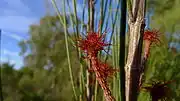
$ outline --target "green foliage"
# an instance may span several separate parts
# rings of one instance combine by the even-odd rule
[[[2,82],[4,101],[75,101],[73,93],[73,88],[71,84],[68,67],[66,52],[64,30],[64,23],[59,18],[59,16],[44,16],[46,17],[41,18],[38,24],[34,24],[30,26],[29,34],[30,38],[28,40],[22,41],[19,44],[21,48],[21,52],[20,55],[24,57],[25,66],[17,70],[13,69],[14,65],[10,65],[9,63],[5,63],[1,65],[2,73]],[[178,51],[174,51],[168,46],[172,42],[180,43],[179,38],[172,37],[172,33],[178,33],[180,26],[180,14],[179,12],[180,8],[180,4],[179,0],[148,0],[148,9],[153,7],[153,14],[152,19],[150,23],[152,28],[160,29],[161,33],[161,40],[162,42],[160,46],[155,46],[151,48],[150,58],[148,59],[145,82],[149,82],[154,79],[159,80],[176,80],[172,84],[168,85],[172,92],[172,97],[174,101],[178,101],[180,94],[180,77],[179,73],[180,69],[179,66],[180,54]],[[120,49],[119,40],[119,31],[120,33],[119,24],[115,22],[119,22],[119,11],[116,16],[116,14],[112,12],[112,0],[106,1],[101,0],[101,16],[99,17],[103,19],[102,26],[101,24],[102,29],[111,27],[114,31],[110,37],[112,36],[113,40],[112,47],[109,48],[111,53],[107,55],[109,63],[112,63],[114,68],[118,68],[119,61],[119,47]],[[85,101],[86,93],[86,83],[87,79],[85,74],[88,64],[81,57],[78,61],[77,50],[73,47],[74,43],[72,39],[76,39],[76,32],[74,29],[74,33],[69,33],[67,30],[68,37],[70,58],[71,60],[73,76],[75,87],[78,94],[84,96],[79,100]],[[84,22],[79,20],[75,18],[76,13],[74,11],[74,14],[66,15],[66,20],[67,29],[73,26],[73,29],[77,23],[84,25]],[[109,85],[111,86],[113,94],[116,98],[116,99],[120,99],[119,93],[119,74],[117,74]],[[103,93],[98,84],[94,85],[91,82],[93,88],[97,87],[95,91],[96,97],[96,101],[102,101],[103,97]],[[139,101],[150,101],[149,94],[145,92],[141,92],[139,97]],[[169,33],[170,37],[166,37],[165,33]],[[101,58],[106,58],[102,52]],[[60,15],[61,19],[65,15]],[[81,85],[83,89],[79,90]],[[118,4],[118,0],[114,1]],[[107,11],[110,13],[105,13]],[[85,6],[83,10],[85,10]]]
[[[180,17],[180,12],[179,14],[180,6],[180,1],[178,0],[148,0],[148,7],[153,9],[152,13],[153,13],[151,25],[156,28],[162,28],[160,29],[166,32],[168,32],[172,34],[178,32],[179,32],[180,20],[179,21]]]
[[[178,43],[179,43],[179,39],[178,38],[173,36],[174,34],[178,34],[179,33],[179,29],[178,27],[180,24],[179,20],[177,19],[180,19],[180,15],[178,12],[180,8],[179,4],[180,6],[179,0],[148,0],[148,9],[149,9],[153,10],[150,12],[153,13],[152,19],[150,21],[151,28],[160,29],[161,35],[161,43],[159,46],[155,45],[151,48],[150,58],[148,60],[146,74],[146,79],[145,83],[149,83],[148,82],[152,83],[153,80],[160,81],[176,80],[167,86],[171,89],[171,93],[172,101],[178,101],[179,97],[180,87],[179,89],[180,81],[179,83],[180,76],[178,72],[180,71],[179,66],[180,65],[178,61],[180,60],[180,54],[178,50],[176,49],[179,47],[170,47],[169,44],[173,42]],[[150,96],[149,93],[143,92],[142,91],[139,97],[139,101],[148,101],[150,100]],[[169,34],[167,37],[167,33]]]
[[[172,101],[177,101],[179,98],[180,86],[179,88],[180,82],[179,83],[180,75],[177,73],[180,71],[179,66],[180,65],[178,61],[180,60],[180,54],[178,50],[176,49],[179,47],[170,47],[169,44],[173,42],[174,42],[178,43],[179,42],[174,40],[180,40],[173,36],[173,34],[177,34],[179,31],[180,30],[176,27],[180,25],[179,21],[177,21],[177,17],[178,19],[180,18],[179,13],[176,12],[176,9],[179,9],[179,3],[177,4],[178,1],[176,0],[171,1],[171,2],[172,3],[168,3],[166,2],[170,2],[169,0],[166,0],[161,3],[158,0],[156,1],[151,0],[153,1],[151,7],[154,7],[154,15],[152,16],[151,25],[152,27],[158,29],[159,27],[161,34],[160,33],[161,39],[160,37],[161,42],[160,45],[155,45],[152,47],[151,48],[150,58],[148,60],[146,74],[146,79],[145,83],[152,83],[152,81],[164,81],[175,80],[175,82],[173,82],[167,86],[171,89],[171,93]],[[139,97],[139,100],[142,101],[150,99],[150,97],[148,93],[142,92],[141,93]],[[168,5],[163,5],[163,2],[167,4]],[[168,35],[168,37],[166,33],[170,34]],[[160,11],[162,10],[163,12]],[[170,13],[171,11],[171,15]]]
[[[28,67],[24,67],[19,70],[15,70],[10,64],[6,63],[2,64],[2,83],[4,100],[7,101],[73,101],[72,90],[68,74],[67,64],[65,61],[61,66],[67,67],[57,71],[57,68],[56,71],[49,72],[51,71],[44,69],[33,69]],[[68,93],[68,98],[67,96]]]
[[[151,50],[151,55],[148,61],[149,61],[147,65],[148,69],[146,71],[146,83],[150,82],[151,84],[152,82],[152,80],[164,81],[175,80],[175,81],[168,85],[171,90],[171,92],[172,96],[171,96],[174,101],[177,101],[179,98],[180,84],[179,80],[180,76],[178,73],[180,70],[179,65],[180,53],[173,53],[173,51],[169,50],[169,52],[166,46],[166,50],[164,47],[153,47]],[[145,96],[147,95],[147,93],[143,94],[140,95],[140,101],[142,101],[147,100],[149,96]]]

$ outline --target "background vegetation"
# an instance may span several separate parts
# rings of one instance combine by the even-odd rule
[[[93,95],[92,94],[93,101],[103,101],[103,95],[101,89],[93,77],[88,77],[87,69],[88,63],[81,58],[82,54],[76,47],[76,41],[81,33],[86,33],[88,27],[88,23],[87,21],[90,8],[87,7],[87,0],[60,0],[57,2],[52,2],[53,7],[54,7],[57,14],[47,15],[40,19],[38,24],[31,25],[29,29],[29,39],[18,43],[22,50],[20,54],[24,59],[24,66],[17,70],[14,69],[14,65],[7,63],[2,63],[1,66],[2,90],[4,101],[86,101],[87,93],[89,89],[86,85],[90,85]],[[156,79],[157,80],[176,80],[168,86],[172,91],[172,101],[178,101],[180,98],[180,58],[179,46],[180,42],[180,12],[180,0],[147,0],[147,6],[146,19],[147,23],[146,28],[151,28],[160,29],[161,35],[160,39],[162,44],[151,47],[151,53],[148,61],[146,73],[146,82]],[[97,32],[99,20],[102,20],[101,31],[107,31],[107,41],[113,45],[105,50],[110,54],[100,53],[101,58],[105,60],[115,68],[118,68],[119,60],[119,49],[120,15],[119,0],[97,0],[95,7],[95,24],[94,30],[96,30]],[[120,99],[119,84],[119,72],[115,76],[109,79],[113,94],[117,100]],[[139,97],[139,101],[150,101],[150,97],[148,93],[142,92]],[[77,13],[77,2],[80,2],[83,9],[81,13]]]

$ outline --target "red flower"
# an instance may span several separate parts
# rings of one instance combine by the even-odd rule
[[[157,42],[155,43],[160,42],[159,37],[159,31],[154,29],[155,30],[147,30],[144,32],[144,36],[143,39],[146,40],[150,41],[151,42]]]
[[[103,76],[103,77],[107,78],[108,77],[112,77],[114,73],[118,71],[117,69],[114,69],[107,64],[105,63],[100,62],[99,65],[99,71]]]
[[[91,72],[99,72],[101,75],[101,77],[107,79],[108,77],[112,77],[114,73],[120,71],[118,69],[114,69],[111,67],[106,63],[100,62],[102,61],[97,61],[97,71],[94,71],[92,68],[88,70]]]
[[[104,49],[103,47],[106,46],[111,45],[104,42],[104,37],[105,35],[104,34],[102,35],[99,34],[94,32],[89,32],[87,36],[85,37],[87,38],[81,39],[79,41],[79,46],[81,49],[82,50],[89,55],[91,54],[92,55],[97,55],[98,51],[100,51]]]
[[[106,100],[110,101],[114,101],[115,100],[113,96],[112,95],[107,83],[107,77],[112,75],[113,74],[115,70],[111,68],[109,68],[109,66],[105,63],[104,63],[99,60],[98,61],[98,56],[97,56],[99,51],[104,50],[104,46],[106,46],[111,45],[104,42],[104,40],[105,34],[100,35],[98,31],[97,33],[95,32],[89,32],[85,38],[83,39],[78,40],[79,42],[78,46],[79,46],[81,50],[83,50],[86,54],[87,57],[85,58],[89,59],[89,60],[91,64],[91,69],[88,71],[92,71],[95,72],[96,78],[96,79],[99,83],[104,92],[104,97],[105,95]]]
[[[157,44],[159,41],[160,43],[159,36],[159,31],[157,30],[146,30],[144,33],[144,38],[143,36],[144,42],[144,57],[146,60],[149,56],[150,52],[150,48],[153,42],[155,42]]]
[[[165,100],[170,98],[170,92],[171,90],[166,86],[172,82],[174,81],[161,82],[159,81],[154,83],[150,86],[146,86],[141,88],[145,91],[151,92],[150,93],[151,97],[152,97],[152,101]]]

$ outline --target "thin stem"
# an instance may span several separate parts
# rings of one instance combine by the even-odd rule
[[[68,61],[69,67],[69,71],[72,85],[74,94],[75,95],[75,99],[77,99],[77,96],[74,84],[73,76],[72,75],[72,70],[70,58],[69,47],[67,33],[67,29],[66,18],[65,14],[66,16],[65,9],[65,0],[63,0],[63,7],[64,21],[64,27],[65,33],[64,31],[65,37],[66,50]]]
[[[108,14],[106,18],[105,29],[106,30],[108,26],[108,22],[110,14],[112,11],[112,4],[111,6],[112,0],[109,1]],[[103,11],[106,12],[108,11]]]
[[[125,101],[125,68],[124,70],[125,62],[125,41],[126,25],[126,0],[121,0],[121,19],[120,24],[121,22],[120,29],[120,52],[119,57],[120,55],[119,60],[120,76],[120,87],[121,101]]]
[[[76,32],[77,38],[79,35],[79,31],[78,33],[79,29],[78,31],[79,24],[77,16],[76,4],[76,0],[73,0],[74,13],[76,26]]]
[[[81,32],[83,32],[84,25],[84,21],[85,11],[85,6],[87,1],[85,0],[83,2],[83,9],[82,20],[83,22],[81,28]],[[81,65],[81,69],[82,75],[81,75],[83,87],[84,88],[86,87],[84,86],[85,84],[84,79],[85,81],[85,75],[83,65]],[[79,51],[80,53],[80,50]]]
[[[93,32],[94,30],[94,17],[95,7],[94,9],[95,4],[94,6],[95,1],[93,0],[88,0],[89,10],[89,31]]]
[[[95,8],[94,7],[95,1],[93,0],[88,0],[88,31],[90,32],[94,32],[94,14]],[[92,85],[89,85],[89,79],[93,76],[91,74],[93,73],[89,73],[87,70],[87,100],[90,101],[91,101],[93,93],[92,95],[93,92],[92,91]],[[88,68],[90,68],[90,63],[89,66]]]
[[[98,65],[97,60],[98,62],[97,57],[93,57],[89,56],[91,60],[93,70],[95,71],[96,78],[98,81],[100,85],[103,90],[106,101],[115,101],[115,99],[112,95],[107,83],[107,82],[104,77],[103,78],[101,74],[98,70]]]
[[[118,10],[116,10],[115,16],[115,18],[114,20],[112,15],[111,19],[112,23],[112,32],[110,38],[110,42],[111,42],[113,37],[114,31],[115,26],[117,18]],[[120,0],[119,0],[117,6],[117,8],[116,9],[119,9],[120,5]],[[108,55],[106,55],[105,58],[105,63],[108,59]],[[110,46],[109,45],[107,52],[108,54],[110,50]],[[114,21],[114,22],[113,23],[113,21]]]
[[[119,45],[120,47],[119,42],[120,39],[118,35],[119,35],[120,31],[120,30],[117,26],[116,28],[116,38],[115,36],[116,40],[116,47],[115,48],[116,52],[115,50],[116,57],[115,58],[116,64],[115,68],[116,70],[119,66],[119,52],[120,54],[119,49],[120,48]],[[119,97],[120,93],[119,91],[120,87],[120,78],[119,74],[120,76],[119,72],[117,72],[116,77],[116,89],[119,89],[117,90],[116,91],[116,99],[119,100],[121,99],[119,99],[120,95]]]
[[[57,13],[60,21],[61,23],[62,24],[63,24],[63,20],[62,16],[59,15],[61,15],[56,4],[55,0],[51,0],[51,2]]]
[[[63,20],[64,24],[63,22],[64,28],[65,41],[66,51],[68,61],[69,73],[70,77],[73,90],[76,101],[77,100],[77,96],[75,88],[74,83],[72,72],[72,70],[70,58],[69,47],[67,33],[67,25],[66,18],[65,14],[66,16],[65,9],[65,0],[63,0],[63,13],[64,15]],[[55,0],[51,0],[53,5],[56,10],[57,13],[60,20],[62,20],[60,14],[60,13],[57,7]]]
[[[97,101],[97,92],[98,88],[97,90],[98,86],[98,83],[96,78],[94,93],[94,101]],[[102,21],[100,19],[98,26],[98,31],[100,34],[101,30],[100,29],[102,25],[101,24]],[[102,52],[101,50],[98,54],[99,58],[101,58],[101,54]],[[97,19],[97,15],[99,14],[96,14],[96,21]]]
[[[127,0],[128,15],[130,21],[131,20],[133,19],[132,7],[132,3],[131,0]]]
[[[98,83],[96,79],[95,86],[95,92],[94,97],[94,101],[97,101],[97,95]]]
[[[0,69],[0,94],[1,98],[0,96],[1,101],[5,100],[4,99],[3,97],[2,86],[2,70],[1,72],[2,66]],[[0,45],[1,43],[1,28],[0,30]],[[1,51],[0,54],[1,56]]]
[[[82,97],[83,86],[82,83],[81,72],[83,71],[80,71],[79,75],[80,87],[80,92],[79,101],[82,101],[83,98]]]
[[[116,40],[115,42],[115,36],[114,36],[112,41],[113,41],[112,51],[112,55],[113,67],[116,67],[116,63],[115,58],[116,57],[115,54],[115,49],[116,45],[115,47],[116,43],[115,44]],[[116,79],[117,78],[113,77],[113,95],[116,95],[116,88],[117,90],[116,85]]]

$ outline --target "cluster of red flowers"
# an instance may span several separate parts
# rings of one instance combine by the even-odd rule
[[[106,63],[101,62],[97,57],[98,52],[102,50],[104,50],[105,45],[106,46],[109,46],[110,44],[104,42],[105,34],[100,35],[99,33],[91,32],[89,32],[85,38],[78,40],[79,42],[78,47],[79,45],[80,49],[84,51],[87,55],[88,59],[92,59],[88,57],[94,57],[96,58],[97,68],[98,72],[100,72],[102,76],[106,78],[112,75],[112,73],[113,75],[116,70],[117,72],[117,70],[110,68],[108,64]],[[92,71],[97,72],[92,69],[94,68],[90,69],[90,71]]]
[[[98,81],[101,87],[104,91],[104,95],[107,101],[115,101],[114,97],[112,95],[107,83],[107,77],[109,77],[113,75],[117,70],[116,70],[112,68],[110,68],[110,66],[106,63],[101,62],[98,58],[98,52],[102,50],[104,50],[105,45],[106,46],[109,46],[110,44],[104,42],[105,34],[102,34],[102,35],[99,33],[93,32],[89,32],[86,37],[79,40],[78,39],[79,43],[78,45],[80,48],[87,56],[86,58],[91,62],[91,67],[89,71],[91,71],[95,72],[96,76],[96,78]]]

